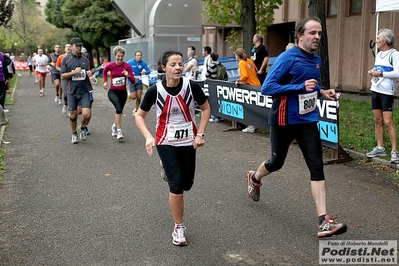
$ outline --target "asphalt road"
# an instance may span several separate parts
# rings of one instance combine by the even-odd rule
[[[310,190],[309,173],[297,145],[292,145],[284,168],[264,179],[259,203],[251,201],[246,194],[245,171],[257,168],[262,161],[271,155],[268,135],[260,133],[248,134],[238,131],[222,132],[231,125],[227,123],[213,123],[208,125],[205,146],[197,151],[197,171],[193,188],[185,194],[185,221],[188,245],[184,247],[173,247],[171,235],[174,224],[168,207],[168,185],[160,178],[159,156],[148,157],[145,151],[144,139],[135,125],[131,112],[134,107],[133,101],[126,105],[123,120],[124,141],[118,141],[110,134],[115,110],[100,86],[95,87],[93,113],[89,127],[91,134],[86,142],[73,145],[67,116],[61,113],[61,106],[54,103],[54,91],[48,78],[44,97],[40,97],[33,77],[23,72],[16,93],[15,105],[9,106],[8,123],[3,146],[6,151],[4,180],[0,193],[0,265],[319,265],[319,240],[317,236],[317,218]],[[325,166],[328,188],[328,210],[348,225],[348,233],[327,240],[397,240],[399,235],[399,186],[384,174],[356,161]],[[147,123],[155,128],[155,111],[148,115]]]

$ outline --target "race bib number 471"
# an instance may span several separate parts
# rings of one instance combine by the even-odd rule
[[[171,142],[181,143],[186,142],[192,141],[194,138],[193,127],[192,122],[186,122],[188,123],[180,124],[168,124],[167,126],[168,132],[167,137],[168,135],[168,141]]]

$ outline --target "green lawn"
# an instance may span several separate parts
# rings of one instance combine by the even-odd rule
[[[340,100],[339,115],[339,141],[342,147],[364,153],[368,152],[376,145],[374,123],[371,105],[371,101],[366,102],[366,101],[359,102],[341,98]],[[391,144],[387,132],[384,133],[384,142],[388,155],[391,150]],[[397,127],[399,126],[399,107],[394,109],[394,122]],[[390,159],[389,154],[386,159]]]

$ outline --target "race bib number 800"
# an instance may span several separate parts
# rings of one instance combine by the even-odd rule
[[[313,93],[306,94],[302,94],[298,95],[299,107],[299,114],[303,115],[304,114],[314,111],[316,109],[317,101],[317,92],[311,92]]]

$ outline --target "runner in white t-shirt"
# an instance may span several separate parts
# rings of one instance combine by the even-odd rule
[[[41,98],[44,94],[45,80],[47,72],[47,67],[49,60],[47,56],[43,54],[43,49],[39,48],[38,50],[38,54],[36,54],[33,58],[33,62],[36,67],[36,76],[38,81],[40,96]]]

